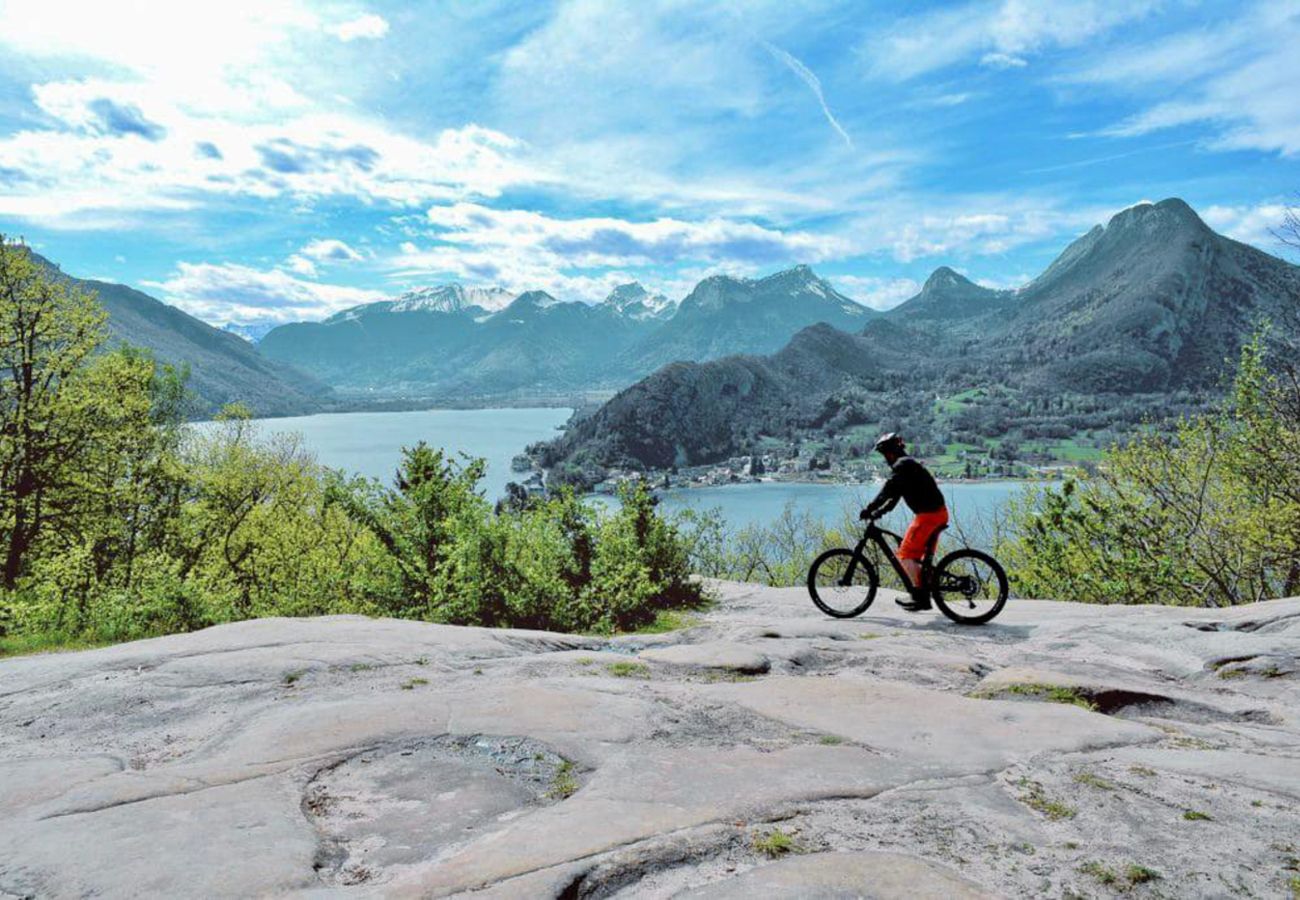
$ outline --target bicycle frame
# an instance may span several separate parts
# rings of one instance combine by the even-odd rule
[[[854,559],[845,575],[845,584],[851,583],[857,560],[866,558],[863,552],[868,542],[873,542],[879,547],[903,585],[911,585],[911,580],[889,542],[885,540],[886,536],[891,537],[900,545],[902,540],[901,536],[879,527],[873,520],[868,525],[862,538],[854,548]],[[928,588],[930,584],[934,551],[939,533],[944,529],[940,528],[935,534],[922,562],[921,579],[921,587]]]

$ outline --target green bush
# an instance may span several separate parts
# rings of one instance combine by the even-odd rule
[[[1270,364],[1263,336],[1244,348],[1232,397],[1217,413],[1185,418],[1171,434],[1151,432],[1108,452],[1093,474],[1066,481],[1062,487],[1030,490],[1011,508],[1007,533],[997,550],[1019,595],[1100,603],[1157,603],[1197,606],[1222,606],[1300,594],[1300,385],[1285,358]]]
[[[676,528],[656,513],[654,499],[642,484],[622,490],[620,508],[601,514],[586,506],[570,491],[527,505],[504,505],[495,512],[475,490],[483,469],[479,459],[460,464],[423,444],[404,452],[395,491],[378,491],[374,485],[354,484],[349,491],[336,487],[332,498],[351,518],[372,532],[400,574],[401,593],[419,599],[419,617],[452,623],[605,632],[630,629],[652,621],[659,609],[697,605],[702,601],[701,588],[690,580],[689,555]]]

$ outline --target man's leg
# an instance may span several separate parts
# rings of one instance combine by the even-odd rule
[[[908,587],[920,587],[920,582],[922,565],[921,561],[913,559],[901,559],[900,563],[909,580]]]

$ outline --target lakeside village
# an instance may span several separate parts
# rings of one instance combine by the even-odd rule
[[[669,470],[618,468],[609,469],[605,478],[590,487],[594,494],[615,494],[620,483],[645,479],[661,490],[719,486],[744,483],[781,482],[837,484],[863,484],[882,480],[888,472],[883,462],[861,457],[839,459],[816,451],[808,452],[792,446],[787,456],[777,452],[741,455],[705,465],[675,467]],[[999,454],[997,448],[947,448],[950,452],[935,455],[919,454],[942,481],[1023,480],[1055,479],[1080,466],[1079,461],[1065,461],[1047,454],[1035,454],[1009,459]],[[512,471],[529,474],[520,484],[531,495],[544,493],[544,472],[526,455],[521,454],[512,461]]]

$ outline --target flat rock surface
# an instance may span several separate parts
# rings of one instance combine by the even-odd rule
[[[751,645],[729,641],[709,641],[693,644],[681,644],[644,650],[639,655],[643,660],[712,669],[728,670],[745,674],[759,674],[767,672],[770,668],[769,658]]]
[[[258,620],[97,650],[0,660],[0,898],[85,896],[868,897],[1290,896],[1300,874],[1300,598],[1228,610],[1092,606],[1016,600],[988,627],[960,628],[935,615],[899,612],[887,592],[857,620],[827,620],[799,590],[718,582],[716,606],[683,632],[612,639],[345,617]]]

